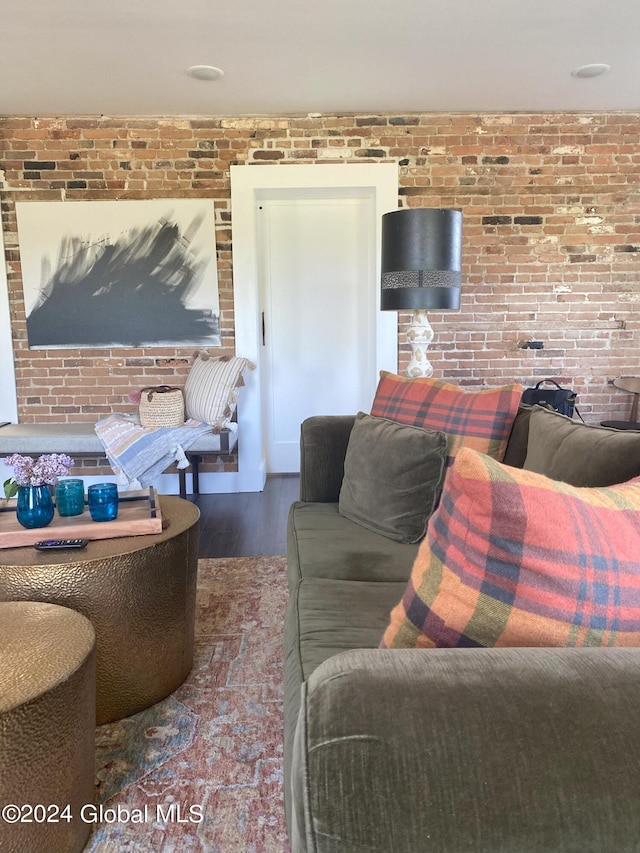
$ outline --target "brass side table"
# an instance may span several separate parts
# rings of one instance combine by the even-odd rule
[[[36,851],[63,851],[79,853],[85,846],[91,827],[81,819],[81,807],[94,802],[95,762],[96,642],[94,629],[86,618],[77,612],[47,602],[0,602],[0,802],[5,807],[0,825],[0,849],[17,853],[32,853]]]
[[[85,615],[93,625],[97,638],[96,716],[98,725],[133,714],[161,700],[180,686],[192,669],[198,549],[199,509],[191,503],[178,497],[160,496],[161,511],[169,526],[158,534],[90,541],[83,551],[40,552],[31,547],[0,549],[0,601],[42,601],[68,607]]]

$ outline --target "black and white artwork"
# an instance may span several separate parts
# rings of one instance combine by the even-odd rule
[[[19,202],[16,206],[28,339],[30,349],[140,347],[197,345],[208,347],[221,345],[219,311],[214,209],[213,200],[166,199],[149,201]]]

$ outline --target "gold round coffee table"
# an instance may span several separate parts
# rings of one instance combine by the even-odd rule
[[[39,851],[65,851],[77,853],[84,848],[91,827],[80,816],[81,807],[94,802],[95,758],[95,687],[96,647],[95,632],[89,621],[76,611],[48,603],[14,601],[0,603],[0,648],[2,652],[0,671],[0,802],[4,807],[0,824],[0,849],[20,853]]]
[[[31,547],[0,549],[0,601],[43,601],[71,608],[85,615],[93,625],[97,640],[96,718],[98,724],[110,722],[135,713],[163,699],[183,682],[192,668],[198,549],[199,509],[191,503],[180,498],[162,495],[160,501],[162,516],[169,524],[161,533],[90,541],[84,550],[40,552]]]

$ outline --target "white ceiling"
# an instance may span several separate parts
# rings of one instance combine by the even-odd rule
[[[640,0],[315,0],[13,0],[3,0],[0,15],[0,115],[280,115],[299,113],[473,111],[640,110]],[[185,69],[198,63],[223,68],[225,77],[213,83],[191,79]],[[570,71],[587,63],[608,63],[612,70],[600,78],[576,79]]]

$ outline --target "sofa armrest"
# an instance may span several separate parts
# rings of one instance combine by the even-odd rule
[[[344,470],[344,461],[350,434],[355,421],[355,414],[347,416],[314,416],[307,419],[301,424],[300,455],[300,495],[302,501],[313,502],[338,502]]]
[[[547,850],[562,853],[579,850],[636,850],[640,836],[640,735],[637,712],[640,705],[640,648],[616,649],[517,649],[359,650],[336,655],[317,668],[303,688],[292,775],[293,814],[292,853],[348,853],[432,850],[447,853],[463,850],[520,853]]]

